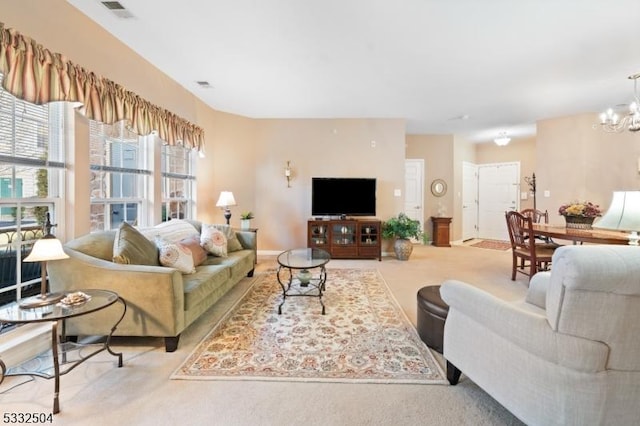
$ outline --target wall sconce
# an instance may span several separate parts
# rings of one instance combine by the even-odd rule
[[[290,188],[290,181],[292,177],[292,171],[290,165],[290,161],[287,161],[286,164],[285,171],[285,175],[287,182],[287,187]]]

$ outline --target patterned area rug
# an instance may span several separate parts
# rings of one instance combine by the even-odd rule
[[[510,250],[511,246],[510,242],[506,241],[496,240],[483,240],[478,242],[470,245],[473,247],[498,250]]]
[[[206,380],[261,380],[446,384],[445,376],[439,365],[391,294],[378,270],[329,269],[323,301],[326,307],[326,315],[322,315],[319,300],[314,297],[297,297],[287,298],[282,308],[282,314],[278,316],[278,306],[282,299],[282,292],[274,271],[265,272],[245,295],[199,344],[191,354],[173,374],[171,379]]]

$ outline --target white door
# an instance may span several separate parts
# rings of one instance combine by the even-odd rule
[[[509,239],[505,216],[506,211],[519,209],[519,195],[520,167],[519,163],[499,163],[499,164],[478,165],[478,227],[478,237],[485,239],[490,239],[508,241]]]
[[[478,169],[477,165],[463,161],[462,216],[462,237],[463,241],[478,237]]]
[[[405,202],[404,211],[409,218],[419,220],[423,231],[424,231],[424,160],[420,159],[405,159]]]

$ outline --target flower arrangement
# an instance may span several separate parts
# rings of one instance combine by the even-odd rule
[[[254,218],[254,214],[250,211],[246,212],[241,213],[240,218],[243,220],[249,220]]]
[[[587,201],[574,201],[569,203],[561,205],[558,211],[560,215],[567,217],[567,216],[582,217],[589,217],[593,218],[601,216],[602,212],[600,206]]]

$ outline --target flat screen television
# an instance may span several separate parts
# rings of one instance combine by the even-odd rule
[[[312,216],[376,216],[376,178],[349,178],[327,177],[312,177]]]

